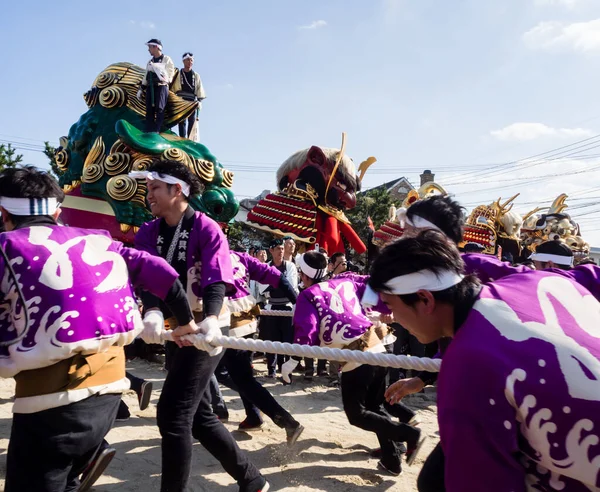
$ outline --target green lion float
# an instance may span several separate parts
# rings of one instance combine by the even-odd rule
[[[196,111],[198,103],[184,100],[170,91],[162,133],[144,133],[145,103],[135,96],[145,70],[130,63],[116,63],[103,70],[94,81],[91,89],[83,95],[89,108],[70,129],[67,137],[62,137],[54,157],[62,173],[60,183],[67,195],[62,208],[61,220],[67,226],[106,228],[117,239],[130,244],[138,227],[153,217],[146,205],[146,182],[127,176],[130,171],[144,171],[153,160],[175,160],[185,163],[203,182],[203,192],[190,200],[192,206],[220,223],[228,223],[237,213],[239,204],[232,192],[233,173],[225,169],[204,145],[178,136],[168,129],[187,118]]]

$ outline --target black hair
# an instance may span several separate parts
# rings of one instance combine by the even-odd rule
[[[56,198],[60,204],[66,196],[55,178],[45,171],[37,169],[33,166],[24,166],[20,167],[6,169],[0,173],[0,196],[15,198]],[[20,216],[9,213],[9,217],[15,226],[30,218],[32,216]]]
[[[321,274],[311,280],[318,282],[324,278],[327,273],[327,257],[323,254],[314,250],[305,253],[302,257],[305,262],[308,266],[317,270],[320,270]]]
[[[477,243],[469,242],[471,243],[466,243],[463,248],[462,248],[465,253],[481,253],[485,250],[484,246]]]
[[[464,208],[457,202],[447,196],[435,195],[429,198],[417,201],[410,206],[407,210],[407,215],[411,222],[414,215],[418,216],[429,221],[438,227],[453,241],[457,243],[461,242],[463,237],[464,213]]]
[[[345,253],[343,252],[335,252],[329,259],[329,263],[334,264],[336,264],[335,263],[339,257],[344,256],[345,256]]]
[[[514,265],[515,266],[519,266],[519,265],[535,269],[535,263],[532,261],[534,260],[526,259]]]
[[[573,251],[565,244],[559,241],[554,240],[550,240],[539,244],[536,248],[536,253],[549,254],[557,255],[558,256],[562,256],[566,258],[570,258],[574,256]]]
[[[146,169],[150,172],[153,172],[164,175],[169,175],[185,182],[190,186],[190,193],[189,197],[183,197],[187,199],[201,193],[202,185],[198,177],[184,164],[178,161],[170,160],[156,160]],[[170,189],[173,185],[168,184],[167,185]]]
[[[375,291],[385,291],[387,282],[393,278],[423,270],[429,270],[437,274],[448,271],[463,275],[464,265],[456,245],[449,242],[447,237],[438,231],[431,229],[421,230],[415,237],[403,237],[391,243],[381,250],[380,254],[373,262],[369,284]],[[472,296],[473,289],[479,286],[479,280],[474,276],[465,276],[462,282],[445,290],[432,292],[434,299],[444,302],[458,303]],[[399,296],[406,305],[413,305],[420,299],[416,293]]]
[[[283,241],[284,242],[282,238],[273,238],[269,243],[268,248],[270,249],[283,245]]]
[[[536,247],[535,253],[556,255],[559,256],[572,259],[574,256],[573,251],[565,244],[559,241],[553,240],[543,242]],[[569,265],[558,264],[554,262],[554,268],[565,270],[570,270],[572,267]],[[545,269],[547,265],[547,261],[539,261]]]

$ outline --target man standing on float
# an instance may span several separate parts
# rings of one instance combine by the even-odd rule
[[[206,97],[202,82],[199,74],[192,69],[194,62],[194,56],[191,52],[187,52],[182,56],[184,68],[178,72],[173,82],[173,91],[179,96],[188,101],[198,101],[199,103],[197,110],[185,120],[179,122],[179,135],[183,138],[190,138],[194,124],[198,118],[198,112],[201,107],[201,103]]]
[[[227,291],[233,291],[234,282],[228,244],[218,224],[207,216],[192,209],[187,200],[200,192],[200,181],[184,164],[174,161],[161,161],[149,167],[147,172],[130,174],[136,178],[146,177],[148,185],[148,200],[151,211],[158,218],[143,225],[135,237],[135,247],[164,258],[177,270],[183,285],[187,286],[188,299],[199,324],[197,332],[186,328],[187,333],[221,334],[220,327],[228,327],[230,315],[227,310],[223,313],[223,299]],[[192,437],[196,438],[221,464],[227,473],[237,481],[240,492],[266,492],[270,485],[239,447],[231,435],[212,411],[209,386],[210,379],[223,354],[222,349],[205,345],[203,350],[180,343],[167,342],[166,363],[168,372],[157,407],[157,422],[162,438],[162,465],[161,492],[183,492],[187,490],[191,468],[192,448]],[[143,301],[147,320],[153,315],[158,340],[163,329],[165,316],[171,328],[178,325],[167,308],[153,296],[145,295]]]
[[[147,65],[146,69],[146,73],[137,94],[138,99],[142,101],[143,94],[142,87],[146,92],[146,126],[145,131],[157,133],[160,132],[164,119],[164,114],[168,99],[169,87],[175,72],[175,67],[173,62],[170,57],[162,53],[163,46],[160,40],[153,38],[146,43],[149,52],[152,56]]]

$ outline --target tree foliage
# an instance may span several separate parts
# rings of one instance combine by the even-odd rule
[[[369,227],[369,217],[377,230],[389,217],[389,212],[390,208],[393,203],[391,196],[385,188],[374,188],[363,193],[357,196],[357,203],[355,208],[347,212],[347,216],[350,220],[355,231],[370,251],[373,230]],[[353,263],[366,267],[367,259],[364,255],[359,255],[352,251],[348,251],[348,255]]]
[[[259,230],[249,226],[241,222],[234,222],[229,228],[227,236],[231,251],[247,251],[252,247],[262,246],[265,250],[274,236],[271,234]]]
[[[54,174],[57,179],[64,173],[61,171],[56,162],[55,155],[56,148],[51,145],[48,141],[44,141],[45,148],[43,152],[49,160],[49,162],[52,174]]]
[[[21,154],[17,154],[15,149],[10,143],[6,145],[2,144],[0,146],[0,172],[8,168],[13,168],[23,161],[23,157]]]

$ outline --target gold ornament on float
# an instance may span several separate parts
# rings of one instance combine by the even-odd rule
[[[213,180],[215,173],[214,166],[212,162],[201,159],[194,159],[191,167],[193,172],[197,175],[202,179],[209,182]],[[225,180],[225,173],[224,178]]]
[[[104,107],[109,109],[112,108],[121,107],[125,104],[127,100],[127,96],[125,92],[122,88],[115,86],[103,89],[100,93],[99,98],[100,104]]]
[[[131,171],[146,171],[148,168],[152,163],[152,159],[147,157],[143,157],[135,160],[131,167]]]
[[[61,171],[66,171],[68,167],[69,163],[69,156],[68,152],[65,147],[60,149],[61,150],[56,150],[54,154],[54,156],[56,163],[58,167]]]
[[[92,85],[101,89],[105,88],[114,83],[117,82],[117,78],[116,74],[108,72],[102,72],[96,79]]]
[[[84,163],[84,168],[92,164],[101,162],[104,160],[105,148],[102,136],[97,137],[88,154]]]
[[[113,153],[108,156],[105,161],[105,165],[106,173],[112,176],[116,175],[121,174],[128,170],[131,158],[129,154],[121,153]]]
[[[115,176],[109,179],[106,185],[107,192],[111,198],[120,201],[125,201],[131,199],[135,194],[138,188],[138,184],[136,180],[126,175],[118,175],[120,176]]]
[[[226,188],[231,188],[233,183],[234,173],[231,171],[225,169],[222,171],[223,177],[223,183],[222,181],[223,186],[228,187]]]
[[[90,184],[95,182],[99,180],[104,174],[104,170],[102,166],[98,164],[94,163],[95,164],[90,164],[84,168],[84,170],[81,178],[81,182]],[[69,186],[69,190],[73,189]]]

